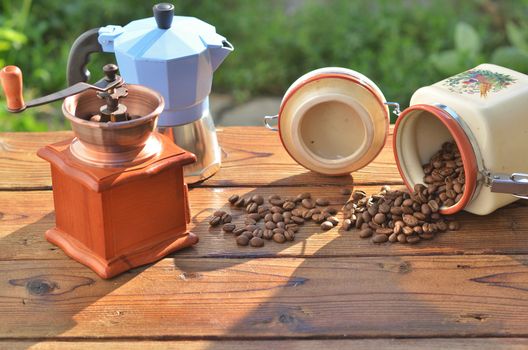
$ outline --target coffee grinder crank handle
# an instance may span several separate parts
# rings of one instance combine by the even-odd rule
[[[92,85],[84,82],[80,82],[60,91],[33,100],[25,103],[23,96],[23,78],[22,71],[16,66],[6,66],[0,72],[0,79],[2,87],[6,96],[8,112],[16,113],[21,112],[28,108],[45,104],[55,101],[63,99],[69,96],[74,95],[89,89],[94,89],[101,92],[104,92],[116,87],[123,85],[123,81],[121,77],[116,74],[118,69],[116,65],[109,64],[103,67],[105,77]]]

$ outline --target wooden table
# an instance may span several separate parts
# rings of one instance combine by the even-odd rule
[[[196,246],[169,256],[155,264],[136,269],[111,280],[101,280],[89,269],[65,256],[62,251],[44,240],[44,231],[55,224],[48,164],[36,157],[38,147],[69,137],[71,132],[41,133],[3,133],[0,139],[0,348],[19,349],[91,349],[96,348],[159,349],[188,347],[192,349],[375,349],[379,348],[406,349],[474,347],[479,349],[528,348],[528,209],[525,203],[518,202],[487,217],[459,214],[462,230],[440,234],[436,239],[415,245],[375,245],[358,237],[357,231],[332,230],[324,233],[313,223],[305,225],[292,243],[281,245],[270,241],[263,248],[237,247],[232,236],[208,227],[207,218],[217,208],[229,208],[225,202],[231,194],[294,195],[308,190],[315,196],[326,196],[337,208],[346,200],[339,190],[345,187],[375,192],[383,184],[402,186],[389,143],[374,163],[350,176],[331,178],[311,173],[293,162],[280,145],[277,134],[261,128],[232,128],[218,131],[223,152],[223,169],[212,178],[190,191],[192,230],[200,236],[200,243]],[[241,212],[234,210],[235,223],[243,217]]]

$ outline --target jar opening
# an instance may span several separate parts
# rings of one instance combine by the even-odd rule
[[[364,142],[367,138],[367,132],[361,116],[359,115],[362,111],[355,110],[351,105],[338,101],[327,101],[313,105],[307,110],[299,123],[301,139],[305,148],[310,152],[319,157],[326,160],[336,160],[349,157],[362,148]],[[345,136],[342,131],[346,131]]]
[[[475,191],[477,182],[477,166],[475,154],[467,135],[459,124],[446,111],[430,105],[414,105],[403,111],[395,124],[393,146],[397,165],[404,182],[411,192],[415,184],[423,183],[424,173],[422,165],[427,163],[433,155],[441,148],[443,143],[448,141],[456,143],[461,154],[465,176],[465,190],[460,200],[450,207],[441,207],[440,213],[447,215],[452,214],[464,209],[471,200]]]

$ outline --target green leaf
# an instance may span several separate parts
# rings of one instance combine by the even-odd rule
[[[24,44],[27,42],[27,38],[24,34],[11,29],[6,27],[0,27],[0,38],[1,38],[14,43]]]
[[[524,72],[528,71],[528,53],[520,50],[516,47],[510,46],[497,48],[493,53],[491,57],[491,62],[499,65],[513,69],[519,71]]]
[[[473,27],[468,24],[463,22],[459,22],[456,26],[455,31],[455,46],[457,51],[463,52],[468,54],[472,56],[475,56],[479,54],[481,47],[481,41],[476,31]]]
[[[442,73],[448,75],[455,74],[463,70],[461,66],[460,57],[459,52],[453,50],[449,50],[441,52],[431,55],[430,59],[433,66]]]
[[[525,36],[527,32],[520,28],[521,27],[516,25],[512,22],[508,22],[506,25],[506,31],[508,39],[516,48],[523,51],[528,53],[528,41]]]

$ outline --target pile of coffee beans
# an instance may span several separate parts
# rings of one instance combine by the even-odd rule
[[[216,210],[208,223],[212,226],[223,224],[222,228],[224,232],[234,234],[238,245],[244,246],[263,247],[266,240],[282,244],[282,243],[294,241],[296,234],[304,223],[311,220],[320,225],[321,229],[326,231],[338,225],[339,221],[336,217],[337,209],[329,206],[329,200],[324,198],[312,198],[311,194],[307,192],[293,197],[282,197],[278,195],[271,195],[265,200],[263,196],[259,195],[246,196],[232,195],[228,200],[232,207],[244,210],[246,214],[242,225],[237,225],[231,222],[231,214],[221,210]],[[342,193],[346,195],[350,194],[350,190],[346,189]]]
[[[341,190],[341,194],[349,197],[342,208],[343,216],[342,229],[348,231],[353,228],[358,229],[360,238],[370,238],[373,243],[404,243],[415,244],[422,240],[430,240],[439,232],[459,229],[458,222],[446,219],[438,212],[442,206],[451,206],[460,200],[465,188],[465,178],[461,157],[455,143],[446,142],[424,167],[424,184],[416,184],[412,193],[401,190],[391,190],[389,186],[383,186],[379,193],[369,196],[363,191],[352,191],[346,188]],[[294,197],[282,197],[276,194],[270,196],[266,199],[260,195],[245,196],[233,195],[227,199],[232,207],[246,212],[242,226],[232,223],[232,215],[222,210],[216,210],[208,223],[212,226],[222,225],[222,230],[226,233],[232,233],[236,238],[236,243],[241,246],[263,247],[266,241],[273,241],[280,244],[295,241],[295,236],[305,222],[311,221],[319,225],[323,232],[338,226],[340,220],[336,217],[337,209],[331,206],[327,198],[313,198],[307,191]]]
[[[429,163],[423,165],[424,175],[423,182],[428,185],[427,188],[428,193],[433,195],[438,202],[439,205],[448,207],[453,205],[458,202],[461,198],[465,189],[465,175],[461,155],[455,142],[446,142],[438,152],[432,156]]]
[[[343,208],[345,220],[343,228],[347,230],[354,227],[360,231],[358,235],[362,238],[371,238],[373,243],[396,242],[413,244],[423,240],[432,239],[436,233],[448,230],[456,230],[460,227],[456,221],[448,221],[439,213],[440,205],[433,194],[427,194],[427,189],[423,184],[415,185],[415,191],[411,194],[405,191],[393,190],[384,185],[379,193],[369,196],[363,191],[355,191],[350,199]]]

